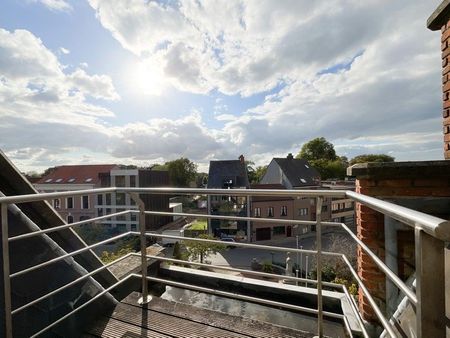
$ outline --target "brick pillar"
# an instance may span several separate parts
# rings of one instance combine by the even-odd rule
[[[434,31],[441,30],[442,74],[443,106],[443,123],[444,145],[444,155],[445,159],[450,159],[450,80],[450,5],[450,1],[444,0],[427,20],[427,26],[429,29]]]
[[[379,257],[384,260],[384,216],[380,213],[373,210],[357,202],[356,205],[357,236],[361,240]],[[358,275],[366,286],[380,307],[384,308],[386,296],[385,289],[385,275],[379,269],[373,261],[359,245],[357,248],[357,261]],[[378,320],[371,306],[361,290],[359,290],[358,300],[360,311],[363,315],[364,319],[372,323],[378,323]],[[372,194],[370,190],[376,188],[377,181],[366,179],[357,179],[356,184],[356,192],[368,195]]]
[[[443,218],[449,218],[450,211],[448,207],[450,200],[450,161],[429,161],[423,162],[363,163],[348,168],[348,175],[356,177],[356,192],[366,195],[390,201],[407,207]],[[385,260],[384,215],[358,203],[356,207],[357,236],[381,259]],[[381,309],[385,310],[386,296],[386,277],[363,250],[358,246],[357,259],[358,274]],[[415,271],[415,263],[414,256],[415,248],[414,237],[412,228],[406,227],[401,231],[397,231],[397,267],[400,279],[405,280]],[[366,298],[360,290],[359,295],[359,307],[364,319],[374,324],[378,324],[378,320]]]

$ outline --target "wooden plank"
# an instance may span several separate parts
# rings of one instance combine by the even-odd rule
[[[171,336],[163,334],[137,326],[128,324],[118,320],[111,318],[103,317],[95,322],[94,326],[90,327],[86,332],[90,335],[97,337],[106,338],[125,338],[127,333],[131,337],[136,334],[142,338],[146,337],[149,338],[170,338]]]
[[[198,337],[199,335],[203,337],[228,338],[251,338],[254,336],[244,335],[225,328],[220,328],[196,322],[183,318],[169,315],[121,303],[116,306],[114,311],[111,315],[112,318],[137,326],[139,326],[176,337]]]
[[[298,338],[313,337],[314,334],[285,327],[259,321],[248,318],[239,317],[206,309],[204,309],[181,303],[170,301],[155,297],[148,306],[150,310],[155,311],[169,315],[183,318],[195,322],[219,328],[225,328],[232,331],[246,336],[260,338],[284,337],[289,338]],[[138,293],[133,293],[123,299],[121,303],[128,304],[132,306],[138,307],[137,302],[139,295]]]

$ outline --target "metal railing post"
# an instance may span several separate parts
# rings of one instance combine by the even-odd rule
[[[12,318],[11,291],[10,272],[9,251],[8,232],[9,234],[8,223],[8,206],[5,202],[1,204],[2,239],[3,273],[4,292],[5,328],[5,338],[12,338]]]
[[[445,286],[445,262],[444,255],[445,249],[444,242],[426,233],[421,228],[415,228],[415,236],[416,284],[416,294],[417,298],[416,315],[416,335],[419,338],[434,337],[446,337]]]
[[[141,259],[142,293],[142,297],[138,299],[139,304],[146,304],[151,301],[152,297],[148,295],[147,265],[147,261],[146,240],[146,234],[145,236],[146,228],[146,222],[145,205],[144,203],[137,193],[130,193],[131,198],[134,200],[139,209],[139,223],[140,243]]]
[[[316,260],[317,258],[317,294],[318,316],[318,337],[321,338],[323,337],[323,314],[322,291],[322,273],[321,275],[322,267],[322,230],[321,226],[322,204],[323,200],[322,197],[317,197],[316,202],[316,237],[317,255]]]

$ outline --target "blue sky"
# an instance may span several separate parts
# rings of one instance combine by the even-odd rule
[[[267,164],[271,158],[297,152],[303,143],[315,137],[323,136],[335,144],[337,152],[350,158],[363,153],[387,153],[399,160],[426,160],[443,158],[440,101],[440,78],[439,33],[427,31],[424,23],[439,2],[381,1],[275,1],[254,2],[230,1],[140,1],[4,0],[0,6],[0,147],[23,171],[38,170],[59,164],[108,162],[147,165],[184,156],[196,161],[203,170],[209,160],[237,158],[241,153],[259,165]]]

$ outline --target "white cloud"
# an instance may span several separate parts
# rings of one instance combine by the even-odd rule
[[[70,53],[70,50],[67,49],[63,47],[60,47],[59,50],[62,54],[66,54],[66,55]]]
[[[36,3],[40,3],[45,6],[51,10],[56,11],[70,11],[73,9],[69,2],[65,0],[31,0],[31,1]]]
[[[110,100],[117,100],[120,98],[114,88],[112,81],[110,77],[105,75],[88,75],[84,70],[77,68],[72,74],[68,75],[68,79],[70,83],[72,83],[74,88],[86,95],[89,95],[95,98],[98,98]]]

